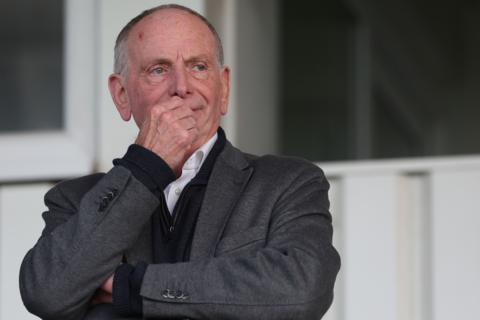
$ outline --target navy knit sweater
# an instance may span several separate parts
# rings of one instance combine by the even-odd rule
[[[154,263],[167,263],[184,262],[189,260],[191,245],[196,223],[210,175],[217,157],[224,147],[226,140],[224,131],[219,127],[218,132],[218,138],[196,176],[184,188],[171,215],[168,209],[163,191],[168,184],[175,180],[175,175],[167,164],[153,152],[138,145],[131,145],[123,158],[114,160],[114,165],[120,165],[130,170],[135,177],[146,186],[149,190],[160,198],[160,204],[151,217],[153,258]],[[142,316],[142,299],[140,295],[140,290],[144,275],[148,265],[143,261],[134,266],[131,265],[125,260],[115,271],[113,287],[113,303],[115,311],[121,316]]]

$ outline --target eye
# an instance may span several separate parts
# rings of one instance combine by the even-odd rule
[[[207,66],[205,64],[201,63],[197,63],[195,64],[194,64],[192,68],[194,72],[195,71],[200,72],[205,71],[207,70]]]
[[[167,71],[165,67],[161,66],[157,66],[151,69],[150,69],[149,73],[152,75],[156,76],[163,75]]]

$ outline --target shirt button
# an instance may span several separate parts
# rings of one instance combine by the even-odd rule
[[[175,190],[175,194],[178,195],[180,195],[182,191],[180,188],[176,188]]]

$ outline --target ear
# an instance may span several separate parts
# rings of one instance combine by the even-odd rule
[[[228,105],[230,90],[230,71],[229,67],[226,66],[222,68],[221,75],[222,94],[221,103],[221,114],[224,115],[227,113],[228,109]]]
[[[125,89],[124,83],[125,79],[121,75],[117,74],[113,74],[109,76],[108,83],[109,90],[113,101],[121,117],[125,121],[129,121],[132,115],[127,93]]]

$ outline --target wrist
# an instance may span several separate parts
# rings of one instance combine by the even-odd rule
[[[156,194],[159,194],[170,183],[176,179],[175,174],[167,163],[161,158],[153,152],[139,145],[134,144],[130,145],[125,155],[120,159],[115,159],[113,163],[124,167],[130,170],[135,178],[141,182],[150,190]]]

